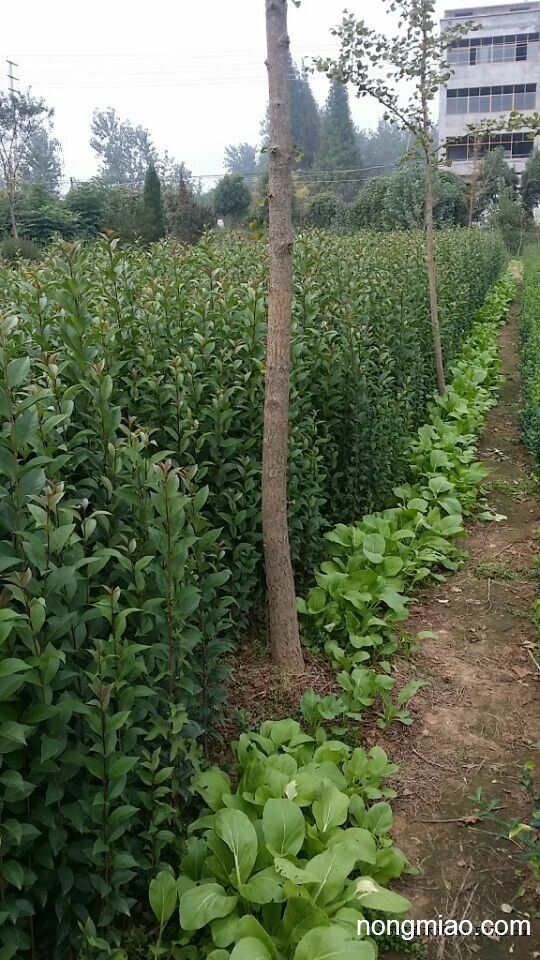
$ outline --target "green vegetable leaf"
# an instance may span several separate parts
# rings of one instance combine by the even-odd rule
[[[299,807],[292,800],[271,798],[266,802],[263,812],[263,830],[265,841],[271,853],[275,856],[295,856],[301,849],[305,836],[305,824],[304,817]]]
[[[252,876],[247,883],[241,884],[237,887],[241,897],[249,902],[262,905],[274,902],[281,902],[285,899],[283,893],[282,886],[276,878],[260,873]]]
[[[246,815],[240,811],[232,809],[222,809],[215,815],[214,824],[215,832],[225,843],[233,855],[237,884],[245,883],[250,875],[256,860],[258,851],[258,843],[256,831],[252,823]]]
[[[337,925],[333,925],[329,927],[317,927],[306,934],[299,943],[294,955],[294,960],[376,960],[376,954],[373,945],[366,941],[352,939],[349,931]]]
[[[312,805],[313,813],[318,830],[323,834],[335,827],[342,825],[346,821],[349,804],[349,799],[347,795],[343,793],[329,780],[325,780],[322,785],[319,799],[314,801]]]
[[[378,836],[387,833],[391,830],[393,823],[393,817],[392,810],[389,804],[385,802],[378,802],[371,806],[366,812],[364,816],[365,827],[373,834]]]
[[[154,914],[163,928],[174,912],[177,902],[177,887],[175,878],[168,871],[162,871],[150,882],[149,895],[150,904]]]
[[[231,787],[230,780],[226,773],[214,767],[197,775],[194,782],[194,788],[203,798],[210,809],[217,811],[223,807],[223,796],[230,793]]]
[[[308,862],[306,870],[317,879],[317,887],[312,891],[314,902],[321,906],[327,905],[342,891],[345,881],[354,868],[359,858],[356,845],[343,842],[329,847],[325,852],[318,855]]]
[[[403,913],[410,909],[410,902],[400,895],[383,887],[370,877],[361,877],[356,883],[357,898],[361,908],[367,907],[371,909],[398,914]]]
[[[256,938],[248,937],[239,941],[234,948],[231,954],[230,960],[271,960],[271,955],[264,944]]]
[[[235,909],[237,902],[237,896],[228,896],[225,890],[221,885],[214,883],[206,883],[192,888],[184,893],[180,900],[180,921],[182,929],[189,931],[201,929],[215,919],[227,916]]]
[[[371,563],[378,564],[382,562],[384,558],[385,548],[385,539],[379,534],[372,533],[365,536],[362,545],[362,549],[365,556]]]

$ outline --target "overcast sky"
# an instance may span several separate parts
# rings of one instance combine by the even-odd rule
[[[70,0],[3,0],[2,25],[6,57],[17,61],[21,90],[29,86],[55,109],[55,132],[63,147],[64,177],[87,178],[96,173],[97,163],[88,141],[92,109],[114,106],[122,117],[148,128],[160,153],[166,149],[178,160],[183,160],[196,176],[213,175],[222,171],[224,146],[241,141],[256,142],[266,103],[264,0],[95,0],[84,4]],[[345,6],[382,30],[387,22],[382,0],[304,0],[299,10],[290,3],[289,24],[294,59],[333,52],[336,47],[329,28],[339,22]],[[374,127],[380,114],[373,102],[351,100],[356,125]],[[320,103],[326,98],[327,80],[319,75],[313,79],[313,89]],[[438,11],[458,6],[457,2],[438,3]],[[3,86],[7,86],[5,62]]]

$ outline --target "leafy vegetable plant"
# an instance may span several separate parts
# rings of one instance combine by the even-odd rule
[[[386,793],[382,781],[396,770],[382,749],[375,747],[367,752],[328,738],[320,726],[312,737],[304,732],[296,720],[266,721],[257,733],[243,733],[235,747],[239,778],[235,791],[226,773],[214,768],[198,776],[196,786],[208,807],[190,828],[191,837],[185,843],[178,876],[162,870],[150,886],[150,903],[159,923],[158,946],[160,955],[206,957],[272,960],[321,960],[333,951],[352,960],[376,960],[376,945],[357,936],[357,921],[366,909],[396,914],[408,910],[407,900],[385,887],[408,867],[404,856],[388,839],[393,820],[390,805],[379,798]],[[179,922],[169,946],[161,948],[163,930],[174,913],[178,898]]]

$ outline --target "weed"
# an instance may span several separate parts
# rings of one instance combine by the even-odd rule
[[[475,814],[481,819],[490,821],[498,825],[501,839],[510,839],[520,844],[522,848],[522,858],[527,863],[535,878],[540,879],[540,795],[539,786],[534,760],[528,760],[521,769],[520,784],[527,796],[530,813],[527,818],[502,818],[498,812],[500,808],[500,802],[494,798],[487,800],[484,795],[482,788],[478,788],[468,799],[475,803]]]
[[[514,569],[504,562],[490,561],[482,561],[475,566],[474,571],[476,576],[485,579],[512,581],[522,579],[523,571]]]
[[[248,729],[251,723],[250,712],[245,708],[240,708],[235,710],[233,714],[233,719],[236,725],[240,731],[244,731]]]
[[[538,497],[539,493],[539,479],[537,475],[531,472],[517,479],[512,480],[500,477],[495,477],[488,482],[487,488],[493,492],[498,492],[510,497],[518,501],[522,501],[528,497]],[[514,442],[519,443],[519,438]]]

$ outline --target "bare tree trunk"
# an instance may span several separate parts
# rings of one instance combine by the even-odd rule
[[[8,186],[6,191],[7,195],[9,211],[11,223],[12,235],[15,240],[19,240],[18,233],[18,229],[16,215],[16,210],[15,206],[16,202],[15,197],[15,192]]]
[[[291,143],[288,80],[289,39],[287,29],[287,0],[266,0],[267,62],[269,89],[269,283],[262,472],[262,516],[264,553],[269,613],[270,642],[274,662],[287,672],[303,672],[304,662],[299,637],[295,590],[288,531],[287,490],[290,346],[291,330],[293,228],[291,193]]]
[[[472,229],[472,226],[476,201],[476,169],[473,165],[473,172],[470,186],[469,205],[468,227]]]
[[[478,172],[479,156],[479,149],[480,145],[478,139],[475,135],[473,150],[473,166],[469,200],[469,210],[468,225],[470,229],[472,226],[474,215],[477,196],[477,186],[479,171]]]
[[[446,387],[440,333],[437,292],[434,243],[432,165],[429,147],[425,146],[424,151],[424,169],[425,191],[424,219],[425,231],[425,250],[429,292],[430,309],[435,362],[438,390],[441,396],[446,393]]]

